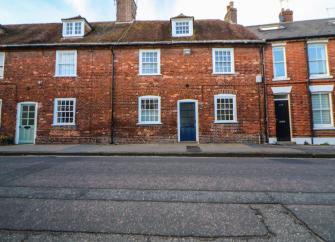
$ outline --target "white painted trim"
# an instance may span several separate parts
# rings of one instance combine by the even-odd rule
[[[309,40],[308,39],[307,44],[322,44],[327,43],[330,41],[327,39],[318,39],[314,40]]]
[[[191,18],[179,18],[177,19],[172,19],[172,29],[171,33],[172,31],[172,36],[175,37],[188,37],[193,36],[193,19]],[[189,24],[189,33],[187,34],[177,34],[176,31],[176,23],[178,22],[188,22]]]
[[[213,48],[212,51],[212,62],[213,74],[216,75],[228,75],[235,74],[235,57],[234,48]],[[229,51],[231,55],[231,72],[216,72],[216,68],[215,53],[217,51]]]
[[[0,52],[0,56],[1,54],[3,56],[3,60],[1,64],[0,62],[0,68],[2,66],[3,67],[2,70],[4,71],[0,72],[0,80],[4,79],[5,69],[5,52]]]
[[[55,77],[76,77],[77,75],[77,50],[71,50],[59,51],[60,50],[56,51],[56,62],[55,73]],[[75,61],[74,65],[74,69],[75,73],[72,75],[60,75],[59,72],[59,68],[60,54],[62,54],[63,53],[70,53],[74,54],[74,61]]]
[[[85,33],[85,21],[83,20],[63,20],[63,23],[62,34],[64,38],[79,37],[84,37]],[[71,23],[73,24],[72,29],[72,34],[66,34],[66,25],[67,23]],[[75,23],[81,23],[81,33],[79,34],[75,34]]]
[[[327,92],[332,92],[334,89],[334,85],[313,85],[309,87],[311,93]]]
[[[272,144],[277,144],[277,138],[275,137],[270,137],[269,140],[269,142],[267,143]]]
[[[290,94],[292,91],[292,86],[288,86],[284,87],[273,87],[271,88],[274,95],[283,94]]]
[[[142,76],[154,76],[161,75],[161,50],[159,49],[140,49],[139,52],[139,75]],[[157,65],[158,65],[157,69],[157,73],[155,73],[147,74],[142,72],[142,53],[146,53],[144,52],[156,52],[157,54],[158,61]]]
[[[215,114],[215,123],[218,124],[233,124],[238,122],[237,115],[237,104],[236,95],[232,94],[219,94],[214,96],[214,102],[215,108],[214,106]],[[220,98],[228,98],[233,99],[233,110],[234,120],[230,121],[222,120],[218,120],[217,117],[217,103],[218,99],[222,99]]]
[[[275,81],[284,80],[288,80],[287,67],[286,49],[286,47],[282,45],[277,45],[279,46],[273,46],[272,50],[273,60],[273,73],[274,79]],[[275,61],[274,50],[277,49],[282,49],[284,58],[284,66],[285,76],[276,76],[276,72]]]
[[[316,145],[322,145],[327,143],[327,144],[331,145],[335,145],[335,137],[314,137],[313,140],[313,144]],[[305,143],[312,144],[312,138],[310,137],[297,137],[293,139],[294,143],[295,141],[297,145],[304,145]]]
[[[16,123],[15,140],[15,144],[19,144],[19,130],[21,114],[21,105],[28,104],[26,105],[33,104],[35,105],[35,119],[34,136],[34,140],[33,144],[36,144],[37,130],[38,124],[37,126],[38,121],[37,116],[38,118],[38,103],[36,102],[22,102],[17,104],[17,112]]]
[[[76,124],[76,98],[55,98],[54,101],[53,122],[52,126],[72,126]],[[58,101],[73,101],[73,105],[74,107],[73,111],[74,115],[73,118],[73,122],[71,123],[58,123],[57,121],[57,117]]]
[[[329,130],[334,129],[334,118],[333,107],[333,103],[332,92],[321,92],[322,95],[323,94],[328,94],[329,101],[330,105],[330,109],[331,123],[329,124],[313,124],[314,131],[315,130]],[[311,94],[319,94],[320,92],[315,92]],[[314,108],[312,104],[312,112],[314,112]]]
[[[274,42],[273,44],[272,42],[272,47],[282,47],[286,46],[286,42]]]
[[[292,138],[292,142],[296,143],[298,145],[312,144],[312,139],[309,137],[294,137],[296,138]]]
[[[195,103],[195,109],[196,127],[196,142],[199,142],[199,121],[198,104],[198,100],[188,99],[184,99],[186,100],[178,100],[177,105],[177,126],[178,142],[181,142],[180,135],[180,104],[183,103]]]
[[[161,121],[161,97],[159,96],[142,96],[138,97],[138,125],[158,125],[162,124]],[[143,122],[141,119],[142,114],[141,103],[142,100],[146,100],[144,99],[156,99],[158,100],[158,104],[159,116],[158,115],[159,120],[156,122]]]
[[[318,137],[313,139],[314,141],[314,145],[322,145],[324,144],[335,145],[335,137]]]

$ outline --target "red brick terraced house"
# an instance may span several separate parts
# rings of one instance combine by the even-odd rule
[[[300,144],[330,144],[335,145],[335,129],[334,122],[335,92],[334,88],[335,80],[335,19],[328,19],[301,21],[293,22],[293,11],[283,9],[280,15],[280,22],[275,24],[271,24],[249,27],[250,30],[262,39],[266,39],[264,67],[265,71],[267,132],[270,143],[276,143],[280,141],[288,141]]]
[[[167,21],[136,21],[136,3],[132,0],[117,0],[117,21],[91,23],[81,16],[65,19],[61,23],[16,25],[0,25],[0,134],[9,136],[16,144],[117,143],[166,143],[189,142],[212,143],[276,143],[282,141],[294,142],[298,144],[335,144],[334,112],[335,38],[335,20],[329,19],[293,22],[293,11],[282,10],[279,23],[245,28],[237,23],[237,12],[232,3],[228,6],[225,20],[197,20],[190,16],[180,15]]]
[[[180,15],[168,21],[136,21],[136,3],[132,0],[118,0],[117,5],[117,20],[113,22],[102,22],[90,23],[81,16],[62,20],[62,23],[40,24],[0,25],[0,66],[1,134],[8,135],[18,144],[114,143],[199,142],[237,142],[260,143],[265,141],[264,111],[264,86],[262,82],[262,49],[265,42],[243,26],[236,24],[236,8],[229,4],[225,21],[219,20],[196,20],[191,16]]]

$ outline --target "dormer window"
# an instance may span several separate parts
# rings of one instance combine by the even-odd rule
[[[84,22],[82,21],[72,21],[70,22],[64,22],[63,25],[63,36],[66,37],[83,37],[84,35]]]
[[[183,15],[180,15],[176,17],[171,19],[172,27],[172,36],[175,37],[186,37],[193,36],[193,21],[194,21],[193,17],[187,17]]]
[[[87,33],[91,31],[92,29],[91,25],[88,23],[86,19],[80,16],[75,17],[66,19],[62,19],[63,25],[63,37],[67,38],[76,37],[84,37]]]

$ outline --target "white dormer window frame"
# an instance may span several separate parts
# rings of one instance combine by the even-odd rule
[[[85,24],[84,20],[72,20],[70,21],[63,21],[63,37],[83,37],[85,34]]]
[[[186,18],[184,19],[173,19],[172,22],[172,36],[175,37],[188,37],[193,36],[193,19],[191,18]],[[188,32],[184,30],[188,28]]]

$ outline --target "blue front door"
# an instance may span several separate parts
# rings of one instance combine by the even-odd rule
[[[195,111],[196,106],[194,102],[186,102],[184,103],[180,103],[180,111],[179,109],[180,115],[180,140],[181,142],[190,141],[196,141],[196,109]]]

